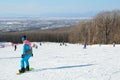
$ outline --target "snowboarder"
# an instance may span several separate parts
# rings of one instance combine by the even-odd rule
[[[33,56],[32,49],[30,42],[27,40],[26,36],[22,36],[21,41],[22,39],[23,45],[23,52],[21,56],[21,61],[20,62],[21,70],[20,68],[19,73],[24,73],[25,71],[29,71],[29,66],[30,68],[29,61],[30,57]],[[25,65],[26,63],[26,67]]]

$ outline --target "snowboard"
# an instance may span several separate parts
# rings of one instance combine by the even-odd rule
[[[23,73],[18,72],[15,74],[19,75],[23,74],[27,72],[29,72],[33,70],[34,70],[34,68],[30,68],[29,71],[26,71]]]

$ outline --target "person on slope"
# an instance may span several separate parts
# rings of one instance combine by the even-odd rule
[[[17,47],[16,43],[14,46],[14,51],[16,51]]]
[[[85,41],[83,49],[86,49],[87,45],[87,43]]]
[[[29,61],[30,57],[33,56],[32,49],[30,42],[27,40],[26,36],[22,36],[21,41],[22,39],[23,45],[23,52],[21,56],[20,67],[22,68],[18,71],[21,73],[24,73],[25,71],[29,71],[29,66],[30,68]],[[26,67],[25,65],[26,63]]]

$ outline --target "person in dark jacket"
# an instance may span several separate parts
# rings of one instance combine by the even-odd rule
[[[15,43],[14,50],[15,52],[17,48],[17,45]]]

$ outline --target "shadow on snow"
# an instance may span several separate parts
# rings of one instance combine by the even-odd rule
[[[0,60],[9,59],[13,59],[22,58],[20,57],[1,57]]]
[[[94,64],[85,64],[83,65],[78,65],[68,66],[64,66],[52,68],[48,68],[36,69],[33,71],[31,72],[36,72],[48,70],[52,70],[63,69],[75,68],[86,67],[96,65]]]

